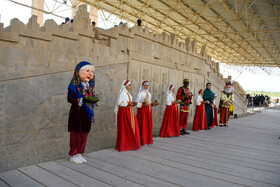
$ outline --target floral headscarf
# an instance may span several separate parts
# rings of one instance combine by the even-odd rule
[[[85,61],[83,61],[76,65],[76,66],[73,77],[68,87],[68,89],[75,93],[76,97],[85,99],[86,95],[86,90],[82,84],[82,81],[80,80],[79,71],[82,67],[86,65],[89,65],[94,66],[90,63]],[[94,115],[94,104],[84,102],[82,106],[83,106],[91,121],[93,121]],[[93,98],[95,94],[95,76],[88,82],[89,84],[89,91],[88,89],[89,94],[87,95],[91,95]]]

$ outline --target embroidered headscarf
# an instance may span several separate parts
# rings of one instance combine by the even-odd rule
[[[173,85],[171,85],[168,87],[167,94],[169,93],[173,93],[172,90],[172,89],[176,87]]]
[[[70,90],[75,94],[77,98],[81,98],[85,99],[86,91],[85,87],[83,85],[81,80],[80,79],[79,72],[82,67],[89,65],[93,67],[94,70],[94,66],[90,63],[85,61],[83,61],[76,65],[76,66],[73,77],[68,87],[69,91]],[[83,106],[91,121],[95,120],[94,119],[94,104],[84,102],[82,106]],[[91,94],[94,98],[95,88],[95,76],[93,76],[93,78],[88,82],[89,84],[89,88],[88,90],[90,96]]]
[[[139,93],[143,91],[147,91],[149,90],[145,90],[144,86],[146,85],[150,85],[150,82],[148,81],[143,81],[143,82],[139,89]]]

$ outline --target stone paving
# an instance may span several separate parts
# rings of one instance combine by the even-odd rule
[[[95,187],[110,186],[159,186],[163,187],[170,186],[211,186],[215,187],[246,186],[258,187],[269,186],[280,186],[280,107],[273,108],[264,110],[260,113],[237,119],[231,119],[229,127],[216,127],[211,130],[200,132],[193,132],[189,135],[182,136],[178,138],[154,138],[154,145],[147,147],[143,147],[139,150],[119,153],[113,149],[109,149],[90,153],[85,155],[88,161],[84,164],[75,164],[71,163],[66,159],[53,161],[25,167],[5,172],[0,174],[0,186],[52,186],[56,187],[61,186],[91,186]]]

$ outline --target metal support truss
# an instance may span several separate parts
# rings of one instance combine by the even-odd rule
[[[180,0],[67,0],[72,3],[67,8],[75,9],[80,4],[85,3],[94,7],[100,11],[99,18],[104,22],[113,22],[108,28],[117,25],[120,20],[125,20],[129,22],[136,23],[136,19],[142,19],[144,26],[148,26],[150,30],[159,33],[165,32],[170,34],[175,33],[180,40],[184,41],[188,36],[197,41],[198,50],[206,44],[208,55],[217,60],[231,65],[248,66],[273,67],[280,67],[280,0]],[[54,7],[43,11],[47,14],[58,16],[61,11],[60,7],[63,6],[62,0],[51,0],[56,2]],[[111,15],[119,16],[117,18]],[[9,0],[14,2],[16,0]]]
[[[230,65],[223,63],[219,63],[220,67],[220,69],[224,71],[225,72],[221,72],[226,75],[231,74],[230,72],[233,71],[237,72],[241,74],[245,72],[246,71],[250,72],[254,74],[263,74],[276,76],[280,76],[280,68],[278,67],[269,67],[251,66],[246,66]]]
[[[42,12],[47,15],[51,15],[55,17],[62,18],[63,20],[67,17],[72,18],[72,13],[76,11],[77,10],[79,5],[84,4],[85,4],[85,2],[80,0],[65,0],[67,1],[61,0],[42,0],[42,1],[44,5],[44,9],[39,8],[37,7],[33,7],[33,6],[19,0],[7,0],[9,1],[16,4],[36,10]],[[104,27],[102,28],[108,29],[113,27],[121,22],[126,22],[126,20],[119,17],[113,14],[102,9],[96,11],[98,11],[98,17],[94,14],[95,15],[89,14],[97,19],[98,19],[98,23]],[[130,23],[128,23],[128,26],[133,25]],[[67,16],[64,15],[68,12]]]
[[[171,0],[82,0],[82,1],[91,5],[115,14],[124,19],[134,22],[139,18],[143,20],[145,25],[151,30],[157,33],[165,32],[177,34],[178,38],[184,40],[187,36],[195,39],[199,48],[206,44],[208,50],[208,54],[215,59],[230,64],[260,66],[258,65],[280,67],[280,45],[279,41],[280,35],[280,19],[279,15],[280,7],[280,2],[275,0],[254,0],[250,1],[238,0],[179,0],[177,1]]]

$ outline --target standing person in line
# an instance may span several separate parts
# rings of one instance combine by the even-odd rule
[[[69,24],[70,23],[70,19],[71,18],[67,17],[65,18],[65,22],[62,22],[62,24]]]
[[[143,20],[139,19],[137,21],[137,26],[142,26],[142,21]]]
[[[132,97],[129,92],[131,89],[131,83],[128,79],[122,82],[122,83],[115,107],[116,120],[117,130],[117,136],[116,145],[115,149],[121,152],[121,151],[125,151],[134,150],[140,149],[141,145],[140,138],[138,122],[133,109],[133,106],[137,105],[137,103],[132,101]]]
[[[182,101],[180,104],[180,135],[191,134],[185,130],[187,127],[187,122],[188,118],[189,108],[188,108],[191,103],[192,96],[191,95],[188,88],[189,84],[189,79],[184,79],[183,82],[184,85],[178,89],[177,96],[176,95],[177,100],[181,100]]]
[[[151,101],[151,94],[148,90],[150,85],[149,81],[144,81],[141,86],[136,100],[137,104],[137,117],[139,125],[140,131],[140,133],[141,145],[145,146],[153,144],[153,123],[152,106],[154,106],[158,105],[157,101],[156,100],[153,104]]]
[[[214,116],[213,119],[213,123],[212,127],[214,127],[218,126],[218,109],[216,99],[217,99],[217,95],[218,94],[214,93],[213,108],[213,112]]]
[[[203,94],[204,94],[202,89],[200,89],[197,96],[196,103],[196,109],[194,118],[193,123],[193,131],[198,131],[198,130],[202,131],[206,129],[207,129],[207,120],[205,108],[204,104],[208,102],[207,101],[203,101]]]
[[[214,103],[213,105],[214,95],[211,89],[211,83],[207,83],[206,85],[206,89],[204,91],[203,100],[206,101],[204,105],[205,105],[206,114],[207,118],[207,129],[210,130],[213,123],[213,109]]]
[[[92,21],[92,30],[95,31],[97,29],[96,24],[96,22],[94,21]]]
[[[160,133],[160,137],[164,137],[163,138],[167,137],[180,136],[179,119],[179,112],[178,105],[179,101],[176,101],[176,98],[174,94],[175,90],[175,87],[172,85],[170,85],[167,92],[166,102],[166,106],[163,119],[161,128]]]
[[[234,98],[234,93],[233,81],[230,80],[226,82],[226,87],[225,85],[224,91],[221,92],[221,96],[220,103],[221,107],[220,112],[220,126],[223,126],[228,127],[228,125],[227,123],[229,119],[230,115],[229,107],[233,104]]]
[[[88,134],[91,128],[92,123],[94,119],[94,103],[86,103],[84,100],[89,97],[93,97],[95,92],[94,66],[88,62],[83,61],[76,65],[73,77],[68,87],[68,93],[67,98],[68,102],[72,104],[70,109],[68,125],[68,132],[70,132],[70,150],[68,154],[70,155],[70,161],[79,164],[87,161],[81,154],[83,154],[85,150]]]

